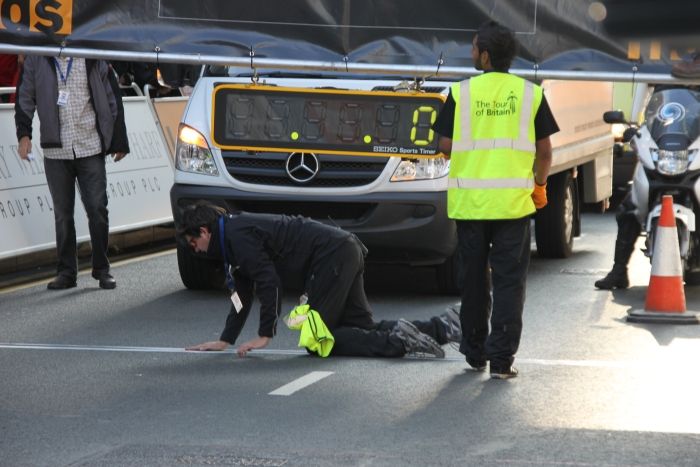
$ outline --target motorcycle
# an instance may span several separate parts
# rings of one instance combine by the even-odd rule
[[[654,253],[654,239],[661,211],[662,196],[672,194],[684,277],[687,284],[700,284],[700,233],[696,229],[696,212],[700,212],[700,158],[698,154],[700,147],[700,93],[686,87],[657,87],[648,99],[644,113],[644,121],[640,124],[627,121],[622,111],[607,111],[602,118],[607,123],[621,123],[626,125],[622,140],[629,143],[638,160],[634,173],[629,199],[636,207],[634,213],[646,234],[645,255],[652,260]]]

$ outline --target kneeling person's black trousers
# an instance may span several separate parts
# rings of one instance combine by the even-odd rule
[[[312,267],[312,277],[309,284],[308,299],[310,307],[319,313],[336,340],[331,355],[338,356],[386,357],[403,357],[406,352],[402,341],[390,333],[396,322],[388,321],[374,322],[370,306],[364,290],[364,254],[362,246],[356,238],[352,237],[330,255],[316,259]],[[420,331],[431,336],[441,345],[447,342],[444,328],[438,318],[434,317],[427,321],[413,321]]]

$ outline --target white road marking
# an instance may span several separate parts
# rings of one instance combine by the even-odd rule
[[[127,352],[158,353],[185,353],[193,355],[235,354],[237,350],[233,348],[223,351],[188,351],[181,347],[154,347],[120,346],[93,346],[58,344],[24,343],[0,343],[0,349],[33,350],[61,350],[84,351]],[[516,357],[516,364],[522,364],[548,366],[582,367],[597,368],[639,368],[648,366],[649,362],[630,360],[573,360],[561,359],[557,360],[547,359],[523,358]],[[304,356],[309,354],[304,350],[284,349],[256,349],[249,352],[251,354],[293,356]],[[407,356],[405,359],[429,361],[437,363],[444,362],[455,362],[466,363],[463,356],[447,357],[443,359]]]
[[[333,372],[325,371],[313,371],[285,385],[280,387],[269,393],[269,395],[288,396],[327,377],[333,374]]]
[[[73,345],[51,344],[15,343],[0,343],[0,349],[42,350],[62,350],[85,351],[127,352],[164,353],[181,353],[205,355],[218,354],[236,354],[235,348],[230,349],[223,351],[189,351],[181,347],[146,347],[124,346],[91,346]],[[299,350],[256,349],[249,352],[257,354],[298,355],[307,355],[307,352]]]

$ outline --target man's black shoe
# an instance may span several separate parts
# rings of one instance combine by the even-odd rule
[[[109,272],[103,272],[97,273],[93,271],[92,277],[98,280],[100,288],[105,289],[112,289],[116,288],[116,281],[113,277]]]
[[[77,285],[76,279],[74,279],[64,275],[58,275],[55,279],[47,284],[47,289],[52,290],[59,290],[71,288],[76,287]]]
[[[490,369],[490,377],[493,379],[509,379],[517,377],[519,371],[515,367],[511,366],[507,366],[503,368],[499,367],[495,367],[492,365]]]
[[[466,360],[469,365],[471,370],[478,372],[482,372],[485,371],[486,367],[486,361],[484,360],[477,360],[469,358],[466,358]]]
[[[620,289],[625,289],[629,287],[629,281],[627,273],[627,269],[621,270],[613,268],[605,277],[595,282],[594,285],[596,288],[605,290]]]

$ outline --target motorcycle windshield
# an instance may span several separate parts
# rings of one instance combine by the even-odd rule
[[[700,93],[686,88],[662,89],[653,93],[645,112],[645,123],[653,139],[658,143],[663,136],[674,135],[682,136],[687,142],[684,149],[700,135]]]

